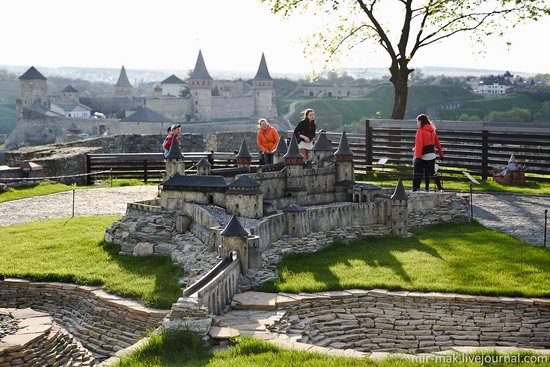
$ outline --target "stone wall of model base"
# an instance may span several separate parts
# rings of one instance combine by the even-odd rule
[[[15,279],[6,279],[0,282],[0,307],[15,308],[30,308],[47,313],[60,325],[77,339],[86,348],[92,353],[95,359],[100,360],[107,358],[119,350],[126,348],[135,343],[146,334],[147,330],[157,328],[169,311],[147,308],[134,301],[130,301],[104,292],[100,287],[81,286],[59,283],[41,283]]]
[[[286,312],[285,316],[269,329],[292,336],[298,341],[319,346],[343,349],[352,349],[365,352],[378,351],[412,353],[426,353],[449,349],[454,346],[505,346],[539,348],[550,348],[550,300],[519,298],[474,296],[454,294],[410,292],[391,292],[383,290],[352,290],[348,291],[296,295],[284,294],[288,301],[285,305],[280,305]]]
[[[20,367],[31,366],[93,366],[96,362],[91,353],[87,350],[66,331],[55,322],[48,314],[35,311],[29,308],[23,309],[10,309],[0,308],[0,315],[11,315],[18,325],[18,329],[4,337],[0,341],[0,366],[16,366]]]

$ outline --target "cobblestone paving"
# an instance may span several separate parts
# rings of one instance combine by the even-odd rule
[[[482,194],[473,195],[474,218],[487,227],[506,233],[536,245],[543,245],[544,231],[544,212],[547,208],[550,212],[550,196],[534,196]],[[549,245],[550,239],[547,239],[547,247]],[[550,226],[548,230],[550,233]]]
[[[141,201],[155,198],[157,194],[157,186],[130,186],[128,187],[85,189],[77,189],[75,192],[75,215],[108,215],[125,214],[127,202]],[[4,226],[38,220],[54,218],[70,217],[72,214],[72,191],[17,200],[0,203],[0,226]]]

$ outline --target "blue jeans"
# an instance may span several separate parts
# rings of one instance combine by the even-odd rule
[[[273,153],[263,153],[264,163],[264,165],[269,165],[273,164]]]

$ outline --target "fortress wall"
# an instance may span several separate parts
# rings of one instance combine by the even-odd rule
[[[208,134],[206,148],[208,151],[212,150],[222,152],[229,152],[238,151],[243,139],[245,139],[250,152],[258,152],[259,150],[257,143],[257,126],[251,124],[255,131],[230,132],[232,133],[222,132],[212,132]]]
[[[279,213],[268,217],[264,220],[260,222],[257,226],[250,228],[250,234],[259,236],[259,245],[261,252],[270,248],[272,243],[276,241],[286,233],[286,226],[287,228],[286,218],[285,214]]]
[[[184,121],[191,117],[193,113],[192,110],[192,102],[190,98],[175,98],[170,98],[148,99],[145,100],[145,106],[166,117],[173,120],[178,121]]]
[[[64,151],[69,152],[71,148],[83,147],[98,148],[92,151],[99,153],[156,153],[160,152],[160,147],[166,134],[154,134],[148,135],[128,134],[126,135],[106,136],[95,138],[87,139],[66,143],[62,143],[39,146],[26,147],[11,151],[6,152],[6,164],[10,166],[16,166],[22,162],[36,159],[51,156],[57,151],[59,155]],[[202,135],[196,134],[182,134],[181,139],[181,147],[184,152],[204,151],[205,145]]]
[[[241,97],[234,97],[230,98],[217,96],[213,96],[211,100],[211,119],[229,118],[248,117],[254,116],[255,112],[255,100],[253,96]]]

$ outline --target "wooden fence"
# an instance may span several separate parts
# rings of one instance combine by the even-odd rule
[[[445,153],[444,159],[440,164],[440,174],[452,175],[463,170],[484,179],[491,177],[493,167],[505,165],[513,153],[518,163],[526,165],[526,173],[535,179],[550,180],[550,124],[525,124],[448,122],[444,121],[437,124],[437,132]],[[389,158],[384,169],[394,170],[398,174],[402,173],[409,175],[413,155],[412,148],[415,144],[416,122],[410,121],[366,120],[365,147],[365,165],[367,172],[377,168],[376,162],[385,157]]]
[[[467,171],[476,176],[485,179],[492,176],[492,167],[506,164],[512,153],[518,162],[526,165],[527,176],[533,179],[550,181],[550,124],[455,122],[442,121],[437,123],[437,132],[443,146],[445,154],[444,160],[440,164],[439,174],[449,178],[462,178],[461,171]],[[350,147],[354,154],[354,161],[357,173],[368,175],[373,172],[384,173],[390,176],[410,177],[416,128],[416,121],[376,120],[365,120],[365,134],[348,134]],[[131,178],[154,182],[161,180],[165,167],[164,159],[161,153],[129,153],[125,154],[87,154],[87,173],[109,171],[104,176],[119,178]],[[204,157],[208,159],[214,169],[236,167],[234,152],[186,152],[184,158],[189,172],[193,173],[192,166]],[[334,146],[337,147],[341,134],[328,132],[327,136]],[[259,163],[258,153],[252,153],[254,165]],[[291,137],[292,131],[286,131],[286,138]],[[92,183],[94,175],[90,175],[88,184]]]

